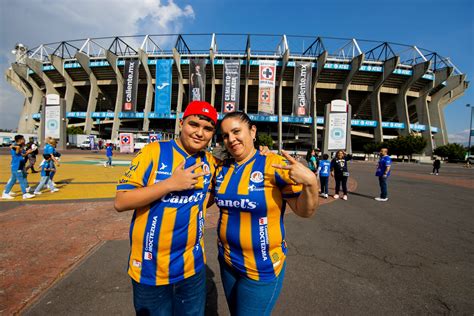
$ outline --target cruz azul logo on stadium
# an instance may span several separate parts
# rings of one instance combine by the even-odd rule
[[[263,182],[264,178],[262,172],[258,171],[253,171],[250,177],[250,180],[255,183],[259,183]]]
[[[268,244],[268,221],[267,217],[262,217],[260,218],[259,219],[259,232],[260,248],[263,261],[266,261],[268,258],[267,254]]]
[[[152,260],[153,258],[153,248],[155,233],[157,221],[158,216],[154,216],[152,222],[149,232],[147,232],[146,237],[145,249],[144,254],[144,260]]]

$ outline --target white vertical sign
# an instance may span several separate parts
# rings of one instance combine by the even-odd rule
[[[328,136],[328,150],[335,150],[346,149],[347,127],[347,113],[329,113]]]
[[[274,114],[275,89],[276,67],[276,60],[261,60],[259,66],[259,91],[258,112],[268,114]]]
[[[60,105],[56,105],[52,106],[50,105],[45,107],[45,137],[51,137],[57,139],[61,138],[60,137]]]

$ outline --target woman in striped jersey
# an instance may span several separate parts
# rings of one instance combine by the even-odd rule
[[[297,216],[310,217],[315,211],[318,204],[318,183],[312,172],[285,152],[284,157],[274,154],[261,155],[255,148],[256,128],[246,114],[241,112],[233,112],[225,116],[221,123],[221,128],[224,144],[232,158],[223,162],[216,172],[214,196],[216,203],[220,210],[220,216],[218,224],[218,242],[221,276],[228,305],[232,315],[270,315],[281,289],[285,271],[286,247],[283,217],[287,202]]]

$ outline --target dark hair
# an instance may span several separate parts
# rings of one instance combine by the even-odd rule
[[[237,112],[232,112],[225,115],[221,122],[221,125],[224,120],[232,118],[237,118],[248,126],[250,130],[254,125],[255,125],[250,118],[246,113],[239,111],[235,111]]]
[[[47,160],[51,158],[51,155],[49,154],[43,154],[43,158]]]
[[[183,121],[187,118],[191,116],[197,116],[200,120],[204,120],[212,124],[213,127],[217,126],[216,125],[214,121],[208,117],[200,114],[193,114],[188,116],[187,115],[184,119],[183,117]]]
[[[329,157],[329,155],[327,154],[323,154],[323,160],[327,160]]]
[[[344,157],[345,155],[343,150],[338,150],[337,152],[336,150],[335,157],[337,159],[338,154],[340,151],[343,155]]]
[[[306,161],[310,162],[309,161],[311,160],[312,156],[313,149],[309,149],[307,152],[306,157]]]
[[[19,134],[17,135],[15,135],[14,138],[15,142],[17,142],[22,139],[24,139],[24,136]]]

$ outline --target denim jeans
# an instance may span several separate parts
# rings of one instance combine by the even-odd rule
[[[34,192],[35,193],[40,192],[46,184],[47,186],[48,184],[48,188],[53,191],[54,187],[51,182],[49,176],[42,176],[40,181]]]
[[[18,179],[22,193],[24,194],[26,193],[26,189],[28,185],[26,179],[25,174],[23,170],[17,170],[11,172],[11,176],[5,187],[4,191],[8,194],[9,193],[16,182]]]
[[[328,185],[329,177],[325,176],[320,176],[320,179],[321,193],[328,194]]]
[[[108,159],[106,163],[107,165],[112,166],[112,156],[108,156],[107,159]]]
[[[271,315],[272,310],[279,296],[282,287],[286,266],[286,261],[278,277],[271,281],[266,282],[253,280],[247,277],[242,275],[230,267],[221,259],[219,259],[221,277],[228,306],[232,315],[240,316],[265,315]]]
[[[385,199],[385,197],[386,199],[388,194],[387,187],[387,177],[381,176],[379,176],[379,186],[380,184],[381,193],[380,197]]]
[[[184,315],[195,315],[199,316],[204,315],[206,295],[206,269],[202,268],[198,273],[193,276],[173,284],[157,286],[153,286],[139,283],[132,279],[133,291],[133,298],[135,310],[137,315],[157,315],[161,316]]]

